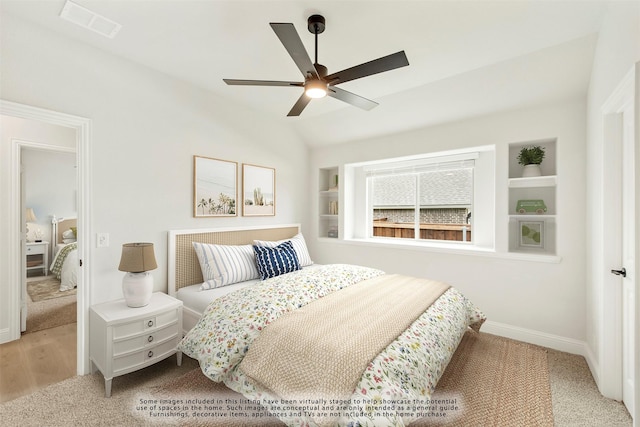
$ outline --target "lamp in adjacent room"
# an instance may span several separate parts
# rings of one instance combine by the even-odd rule
[[[25,220],[26,224],[27,234],[27,240],[31,236],[36,237],[33,241],[37,242],[41,242],[42,237],[42,233],[41,229],[37,225],[37,219],[33,208],[26,208]]]
[[[157,266],[152,243],[127,243],[123,244],[119,270],[126,272],[122,283],[124,296],[127,306],[132,307],[141,307],[146,306],[150,302],[153,291],[153,278],[148,271],[158,268]]]

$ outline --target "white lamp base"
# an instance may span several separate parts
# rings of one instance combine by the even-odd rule
[[[127,306],[132,307],[142,307],[148,305],[151,299],[153,288],[153,278],[151,274],[147,272],[135,273],[127,272],[123,278],[122,286],[124,296]]]

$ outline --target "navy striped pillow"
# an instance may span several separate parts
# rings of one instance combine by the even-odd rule
[[[256,258],[256,264],[262,280],[298,270],[300,269],[298,258],[291,242],[287,241],[275,247],[267,247],[254,245],[253,248]]]

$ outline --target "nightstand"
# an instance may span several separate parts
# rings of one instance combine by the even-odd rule
[[[182,336],[182,301],[160,292],[155,292],[147,306],[136,308],[128,307],[123,299],[90,306],[90,356],[92,373],[99,369],[105,378],[105,396],[111,397],[112,378],[139,370],[176,354],[178,367],[182,362],[182,353],[176,350]]]
[[[43,241],[41,242],[30,242],[26,243],[26,270],[43,269],[44,276],[48,275],[48,251],[49,242]]]

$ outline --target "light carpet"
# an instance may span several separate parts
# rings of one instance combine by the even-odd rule
[[[27,300],[27,324],[26,333],[32,333],[38,331],[77,322],[77,300],[76,295],[69,295],[63,297],[35,302]]]

